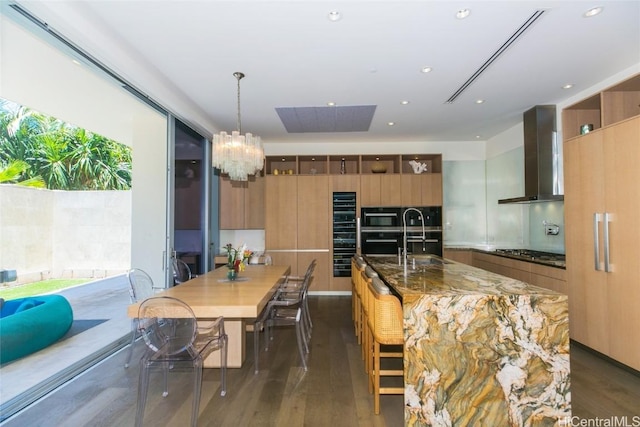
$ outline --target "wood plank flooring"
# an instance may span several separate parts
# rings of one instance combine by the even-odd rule
[[[270,351],[261,353],[259,374],[254,376],[252,335],[247,336],[247,360],[242,369],[228,369],[228,395],[221,398],[219,370],[205,369],[198,426],[314,426],[348,427],[357,426],[394,427],[403,425],[403,396],[381,396],[381,416],[374,415],[372,397],[369,393],[360,350],[353,333],[350,297],[328,296],[310,296],[310,308],[314,323],[311,352],[308,358],[309,369],[305,374],[298,357],[293,329],[278,329]],[[121,351],[47,396],[35,404],[0,425],[9,427],[36,426],[132,426],[134,422],[137,396],[138,364],[134,364],[127,370],[123,366],[127,351]],[[630,424],[636,416],[640,426],[640,377],[598,357],[578,346],[572,346],[572,383],[573,415],[582,419],[621,417],[626,415]],[[175,372],[169,378],[170,395],[165,398],[161,398],[161,375],[152,376],[144,426],[183,426],[189,423],[191,408],[191,377],[189,373]],[[139,358],[143,345],[138,341],[135,357]]]

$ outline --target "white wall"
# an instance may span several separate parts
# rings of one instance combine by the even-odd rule
[[[122,273],[131,268],[130,250],[131,240],[131,191],[63,191],[31,188],[0,183],[0,269],[17,270],[18,283],[26,283],[50,278],[71,277],[93,278],[110,276]]]

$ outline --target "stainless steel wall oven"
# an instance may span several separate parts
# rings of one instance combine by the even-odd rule
[[[404,231],[406,228],[407,238],[407,253],[412,254],[433,254],[442,256],[442,218],[440,206],[428,206],[424,207],[414,207],[408,211],[409,207],[361,207],[361,217],[359,231],[361,253],[367,255],[397,255],[403,246]],[[424,218],[424,240],[423,237],[423,226],[421,218]]]

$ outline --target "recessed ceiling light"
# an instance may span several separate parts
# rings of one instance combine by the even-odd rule
[[[72,59],[72,63],[76,64],[77,65],[81,65],[81,62],[80,61],[76,59]]]
[[[476,137],[475,135],[476,139],[480,139],[481,137],[481,135],[476,135]]]
[[[461,9],[456,12],[456,18],[459,19],[464,19],[468,17],[470,13],[470,10],[468,9]]]
[[[569,89],[573,87],[573,84],[566,84],[561,87],[564,89]]]
[[[597,15],[601,13],[603,9],[604,8],[599,6],[590,9],[584,13],[583,17],[592,17]]]
[[[394,126],[395,124],[395,122],[391,122],[393,121],[387,123],[389,127],[390,126]]]
[[[410,103],[410,102],[406,100],[402,100],[404,101],[401,101],[401,105],[406,105]]]
[[[337,104],[334,102],[327,102],[327,105],[330,106],[334,106]]]
[[[432,67],[426,66],[425,66],[421,68],[421,72],[424,73],[428,73],[432,71]]]
[[[478,99],[474,102],[477,104],[481,104],[485,102],[483,99]]]
[[[340,13],[340,12],[333,10],[335,11],[330,11],[328,15],[328,19],[333,22],[339,21],[342,17]]]

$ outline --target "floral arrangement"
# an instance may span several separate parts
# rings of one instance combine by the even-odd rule
[[[227,264],[228,269],[233,270],[236,272],[244,271],[246,264],[246,260],[249,259],[252,254],[252,251],[248,250],[244,244],[239,248],[233,248],[232,244],[230,242],[224,246],[227,252],[228,261]]]

